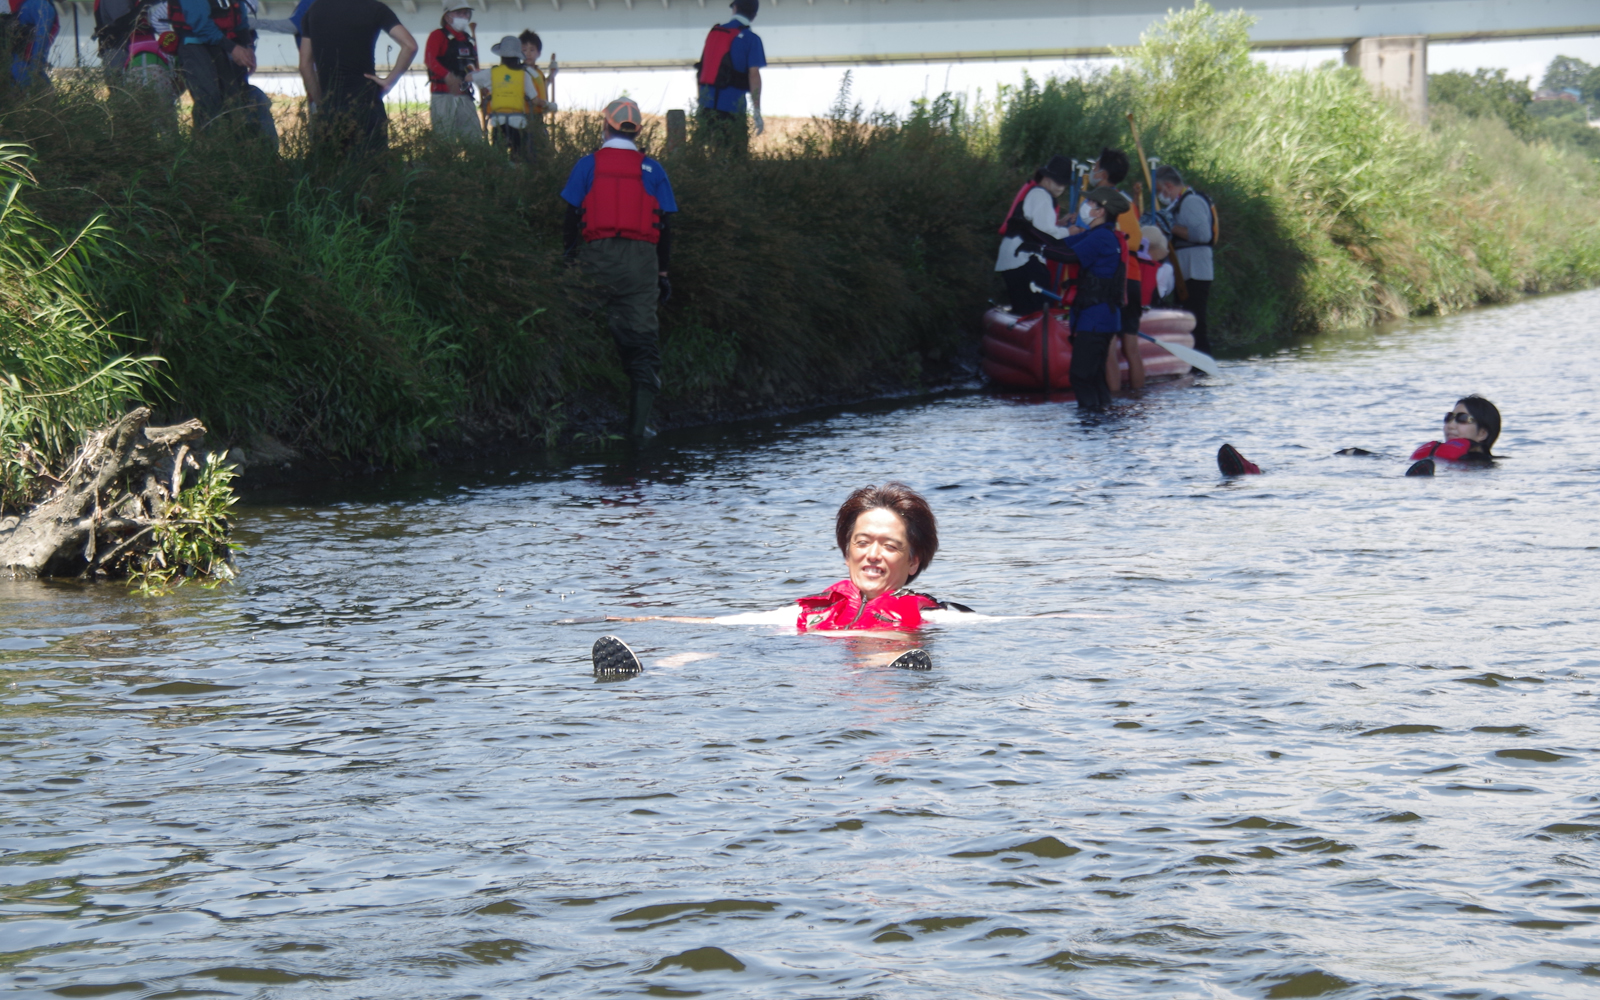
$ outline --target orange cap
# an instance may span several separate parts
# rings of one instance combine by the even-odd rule
[[[624,97],[613,101],[604,108],[604,119],[607,125],[619,132],[628,133],[637,133],[642,125],[642,114],[637,103],[631,99]]]

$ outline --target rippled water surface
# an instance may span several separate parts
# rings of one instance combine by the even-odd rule
[[[506,466],[292,494],[245,510],[240,583],[143,600],[112,586],[0,583],[0,981],[21,996],[517,997],[630,995],[748,997],[1594,997],[1600,994],[1600,610],[1600,439],[1595,434],[1600,294],[1588,293],[1340,337],[1225,368],[1223,377],[1152,391],[1097,427],[1081,424],[1072,405],[968,395],[670,438],[645,465],[590,460],[558,471]],[[1080,616],[928,630],[931,673],[868,666],[874,640],[797,635],[773,628],[652,623],[613,625],[648,661],[642,677],[596,683],[586,650],[606,626],[552,622],[585,614],[725,613],[778,606],[842,576],[830,519],[848,488],[896,476],[926,491],[941,520],[943,546],[920,586],[983,611]],[[1507,414],[1498,468],[1405,479],[1406,456],[1460,394],[1479,390]],[[1212,456],[1228,440],[1269,471],[1224,482]],[[1382,457],[1331,457],[1354,444]]]

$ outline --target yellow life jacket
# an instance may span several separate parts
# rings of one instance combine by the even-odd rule
[[[489,112],[495,114],[530,114],[531,110],[525,94],[524,83],[524,70],[519,67],[512,67],[501,64],[490,67],[490,99]]]
[[[548,84],[544,73],[536,66],[531,66],[526,68],[534,84],[536,98],[539,103],[538,109],[534,113],[542,116],[544,112],[544,105],[548,100]]]

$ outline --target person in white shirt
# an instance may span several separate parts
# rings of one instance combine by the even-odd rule
[[[1048,289],[1050,284],[1049,271],[1041,256],[1021,252],[1022,243],[1051,244],[1068,235],[1067,227],[1059,225],[1056,200],[1071,184],[1072,166],[1070,159],[1058,155],[1051,158],[1019,191],[999,230],[1003,236],[995,267],[1005,281],[1012,313],[1020,316],[1042,311],[1045,299],[1030,289],[1032,284]]]

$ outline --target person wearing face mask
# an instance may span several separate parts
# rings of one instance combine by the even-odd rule
[[[1085,194],[1090,224],[1088,230],[1075,230],[1049,251],[1049,256],[1077,266],[1071,297],[1072,358],[1069,376],[1080,412],[1103,413],[1112,401],[1106,371],[1111,340],[1123,330],[1122,312],[1127,300],[1127,244],[1116,225],[1116,219],[1129,209],[1129,200],[1115,189],[1104,185]]]
[[[501,58],[500,65],[474,72],[470,78],[472,83],[488,91],[490,120],[496,144],[509,149],[512,159],[523,162],[531,162],[543,137],[543,114],[557,110],[554,104],[547,99],[546,79],[534,63],[542,49],[538,35],[526,30],[521,37],[506,35],[490,50]]]
[[[1144,241],[1137,202],[1142,195],[1136,183],[1134,195],[1129,201],[1128,208],[1113,220],[1124,239],[1128,287],[1126,301],[1121,311],[1122,323],[1120,342],[1123,357],[1128,361],[1130,388],[1143,389],[1146,376],[1138,335],[1144,306],[1149,304],[1150,296],[1144,292],[1143,271],[1138,254]],[[1128,156],[1122,151],[1106,146],[1086,177],[1090,188],[1115,187],[1123,182],[1129,172]],[[1107,350],[1107,384],[1114,389],[1121,387],[1121,374],[1117,354],[1114,350]],[[1087,215],[1091,202],[1085,198],[1080,207],[1080,220],[1084,228],[1088,228]]]
[[[440,138],[460,140],[481,140],[482,136],[470,76],[479,67],[476,45],[468,33],[474,8],[457,0],[442,0],[443,11],[439,27],[429,34],[425,48],[425,65],[430,85],[430,119],[433,133]]]
[[[1044,308],[1045,298],[1032,290],[1031,285],[1050,290],[1052,284],[1048,268],[1039,252],[1024,252],[1023,245],[1053,245],[1068,234],[1068,229],[1058,224],[1057,199],[1064,193],[1072,178],[1072,163],[1066,156],[1054,156],[1019,189],[999,229],[1002,238],[994,270],[1004,279],[1011,312],[1019,317],[1039,312]]]
[[[1180,293],[1188,292],[1183,304],[1195,315],[1196,323],[1193,333],[1195,349],[1212,354],[1207,316],[1208,304],[1214,279],[1213,248],[1216,242],[1215,211],[1209,199],[1186,185],[1180,173],[1170,165],[1163,165],[1156,170],[1153,180],[1159,196],[1172,214],[1172,247],[1178,270],[1183,278]]]

